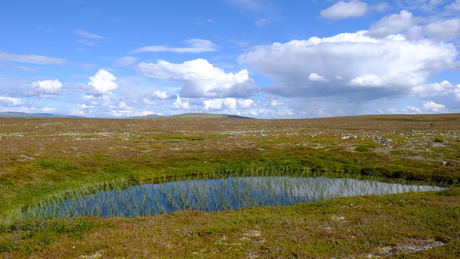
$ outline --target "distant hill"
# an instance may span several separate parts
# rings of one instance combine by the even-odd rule
[[[254,118],[235,115],[220,114],[202,113],[186,113],[184,114],[172,115],[168,116],[156,115],[153,114],[144,116],[130,117],[127,119],[171,119],[192,118],[225,118],[248,119],[254,119]],[[47,113],[35,113],[13,112],[0,112],[0,117],[17,117],[40,118],[38,117],[45,118],[83,118],[85,117],[77,116],[67,115]]]
[[[241,116],[237,115],[220,114],[204,113],[183,113],[185,114],[172,115],[168,116],[154,115],[141,116],[135,117],[131,117],[131,119],[172,119],[191,118],[225,118],[246,119],[253,119],[255,118]]]
[[[64,115],[59,114],[43,113],[33,113],[15,112],[0,112],[0,117],[33,117],[38,118],[36,117],[53,118],[81,118],[80,116]]]

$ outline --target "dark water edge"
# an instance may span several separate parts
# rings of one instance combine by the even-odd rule
[[[347,178],[305,177],[232,177],[228,178],[178,181],[154,184],[145,184],[132,186],[121,190],[104,190],[93,194],[67,199],[63,201],[43,206],[30,207],[22,213],[24,217],[74,217],[90,215],[105,217],[138,217],[158,215],[176,211],[189,209],[213,212],[217,211],[264,206],[285,206],[337,197],[427,191],[435,191],[445,189],[441,187],[422,185],[407,185],[396,183],[386,183],[370,180],[359,180]]]

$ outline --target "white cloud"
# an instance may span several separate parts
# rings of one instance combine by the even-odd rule
[[[460,37],[460,20],[459,18],[455,18],[453,19],[436,21],[425,26],[425,31],[427,35],[438,40],[450,40],[455,38]]]
[[[270,103],[270,106],[273,107],[279,107],[277,106],[284,104],[276,100],[272,100]]]
[[[5,97],[0,97],[0,106],[5,107],[12,107],[21,105],[22,103],[21,99],[17,98]]]
[[[447,108],[455,110],[460,110],[460,84],[456,85],[453,84],[445,80],[440,83],[434,83],[421,85],[413,88],[410,96],[425,100],[429,100],[428,105],[433,102],[443,105]],[[436,111],[432,109],[426,109],[427,110]]]
[[[420,113],[423,111],[419,108],[410,106],[406,106],[406,107],[403,111],[406,113]]]
[[[78,105],[78,108],[72,111],[72,114],[76,115],[85,116],[106,116],[113,117],[130,116],[135,113],[134,109],[127,104],[126,101],[118,96],[112,94],[100,95],[93,95],[84,95],[82,98],[83,103]]]
[[[43,107],[41,110],[44,112],[54,112],[58,109],[51,107]]]
[[[163,114],[159,113],[155,113],[154,111],[148,110],[144,110],[140,111],[134,111],[133,116],[140,116],[155,115],[160,115],[160,116]]]
[[[150,94],[149,97],[153,99],[169,99],[170,97],[170,95],[169,97],[165,91],[163,91],[156,90]]]
[[[75,30],[74,29],[73,33],[79,36],[90,39],[105,39],[105,37],[95,34],[79,29]]]
[[[370,36],[378,38],[383,38],[392,34],[401,33],[411,40],[419,40],[426,37],[442,41],[449,41],[460,37],[460,18],[454,18],[448,19],[445,17],[450,17],[449,12],[444,12],[440,15],[429,16],[425,17],[417,17],[407,10],[403,10],[398,14],[388,15],[372,25],[368,32]],[[431,1],[426,5],[435,6],[439,5],[439,3],[433,3],[436,1]]]
[[[223,99],[213,99],[202,102],[205,104],[204,110],[214,110],[231,109],[235,109],[236,107],[237,102],[236,99],[232,98],[227,98]]]
[[[318,73],[312,73],[308,76],[308,80],[313,81],[320,82],[324,82],[329,81],[324,77],[323,76],[316,74]]]
[[[214,99],[203,101],[205,110],[216,110],[231,109],[236,112],[238,111],[234,109],[247,109],[251,107],[254,103],[254,101],[250,99],[238,99],[238,100],[234,98],[225,98],[221,99]]]
[[[355,78],[354,78],[350,81],[350,85],[352,86],[369,87],[382,87],[386,84],[385,83],[382,78],[376,75],[372,74],[366,74],[368,75],[359,76]]]
[[[21,95],[28,96],[40,96],[45,97],[49,95],[57,95],[62,94],[62,90],[63,84],[57,79],[53,80],[46,80],[33,82],[31,85],[21,85],[20,89],[21,91]]]
[[[118,84],[114,81],[117,79],[114,75],[107,71],[103,69],[100,69],[95,75],[95,76],[88,78],[91,80],[88,84],[92,89],[91,93],[94,94],[98,95],[102,95],[110,93],[110,92],[118,89]]]
[[[251,107],[254,103],[254,101],[250,99],[238,99],[237,103],[239,108],[246,109]]]
[[[59,94],[61,89],[63,85],[62,84],[59,80],[55,79],[56,80],[51,80],[37,81],[32,84],[33,87],[38,89],[41,92],[47,94]]]
[[[435,95],[452,94],[448,92],[450,92],[454,86],[449,82],[445,80],[443,82],[439,83],[424,84],[412,88],[412,95],[415,96],[425,98]]]
[[[36,55],[29,55],[11,54],[0,50],[0,61],[20,62],[22,63],[43,64],[52,64],[50,65],[59,64],[64,64],[67,62],[65,59],[57,58],[53,58],[44,56]]]
[[[247,54],[240,55],[239,61],[252,67],[259,72],[275,81],[274,85],[262,88],[262,91],[286,97],[344,97],[355,102],[365,102],[372,99],[401,97],[410,94],[412,90],[418,86],[425,84],[431,75],[436,72],[457,67],[456,61],[457,51],[455,45],[427,40],[413,41],[407,41],[402,35],[393,35],[380,39],[370,38],[365,31],[355,33],[340,34],[330,38],[312,38],[308,40],[295,40],[283,44],[277,43],[270,45],[257,46]],[[310,80],[316,77],[311,74],[316,74],[328,79],[328,82]]]
[[[436,102],[428,101],[430,102],[425,102],[423,103],[423,107],[425,110],[435,112],[439,112],[446,108],[446,106],[445,105],[434,103]]]
[[[383,38],[389,35],[401,32],[413,26],[417,23],[417,20],[410,11],[402,10],[399,14],[395,14],[387,16],[383,18],[371,27],[368,33],[371,37]]]
[[[183,82],[184,86],[181,91],[180,95],[184,97],[206,97],[210,98],[221,97],[243,97],[250,96],[252,92],[257,90],[253,80],[249,77],[247,69],[242,70],[237,73],[225,73],[222,69],[215,67],[207,61],[203,59],[198,59],[187,61],[181,64],[174,64],[164,61],[159,61],[156,63],[140,63],[137,67],[138,71],[145,76],[157,79]]]
[[[186,110],[190,108],[190,105],[188,101],[184,101],[181,99],[179,95],[177,95],[176,100],[173,104],[173,106],[175,109]]]
[[[359,17],[365,15],[367,11],[368,7],[367,3],[356,0],[349,1],[340,1],[336,3],[330,7],[326,9],[321,11],[321,17],[333,20],[337,20],[352,17]]]
[[[447,20],[440,17],[414,17],[412,13],[403,9],[399,14],[393,14],[385,17],[380,20],[371,27],[368,32],[369,36],[377,38],[383,38],[396,33],[403,33],[408,39],[419,40],[424,38],[425,36],[431,38],[442,41],[448,41],[460,37],[460,18],[447,19]]]
[[[115,61],[114,65],[117,66],[122,67],[126,67],[130,66],[138,61],[136,57],[127,56],[125,57],[119,58],[119,59]]]
[[[202,39],[190,39],[185,41],[186,45],[188,45],[188,47],[180,47],[158,46],[148,46],[139,48],[133,51],[134,53],[147,52],[164,52],[187,53],[198,53],[216,51],[217,49],[217,45],[208,40]]]

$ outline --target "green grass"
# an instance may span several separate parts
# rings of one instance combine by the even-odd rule
[[[436,142],[440,143],[444,142],[444,138],[441,136],[436,136],[434,140],[434,142]]]
[[[377,146],[372,144],[369,144],[365,145],[360,145],[355,148],[355,151],[364,152],[370,151],[374,151],[375,150]]]
[[[193,141],[206,139],[204,137],[190,136],[172,135],[156,135],[151,137],[156,140],[189,140]]]
[[[34,252],[43,250],[52,243],[57,241],[60,237],[64,235],[74,239],[82,239],[85,233],[92,229],[100,227],[108,228],[112,225],[108,222],[102,222],[90,218],[92,217],[87,217],[76,220],[72,219],[27,219],[8,226],[2,226],[0,229],[0,253],[12,252],[15,251],[26,255]]]

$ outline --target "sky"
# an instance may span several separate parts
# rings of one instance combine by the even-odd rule
[[[305,118],[373,114],[460,113],[460,0],[337,1],[331,0],[69,0],[1,0],[0,5],[0,112],[50,113],[91,117],[120,118],[153,114],[168,115],[199,112],[232,114],[260,118]]]

